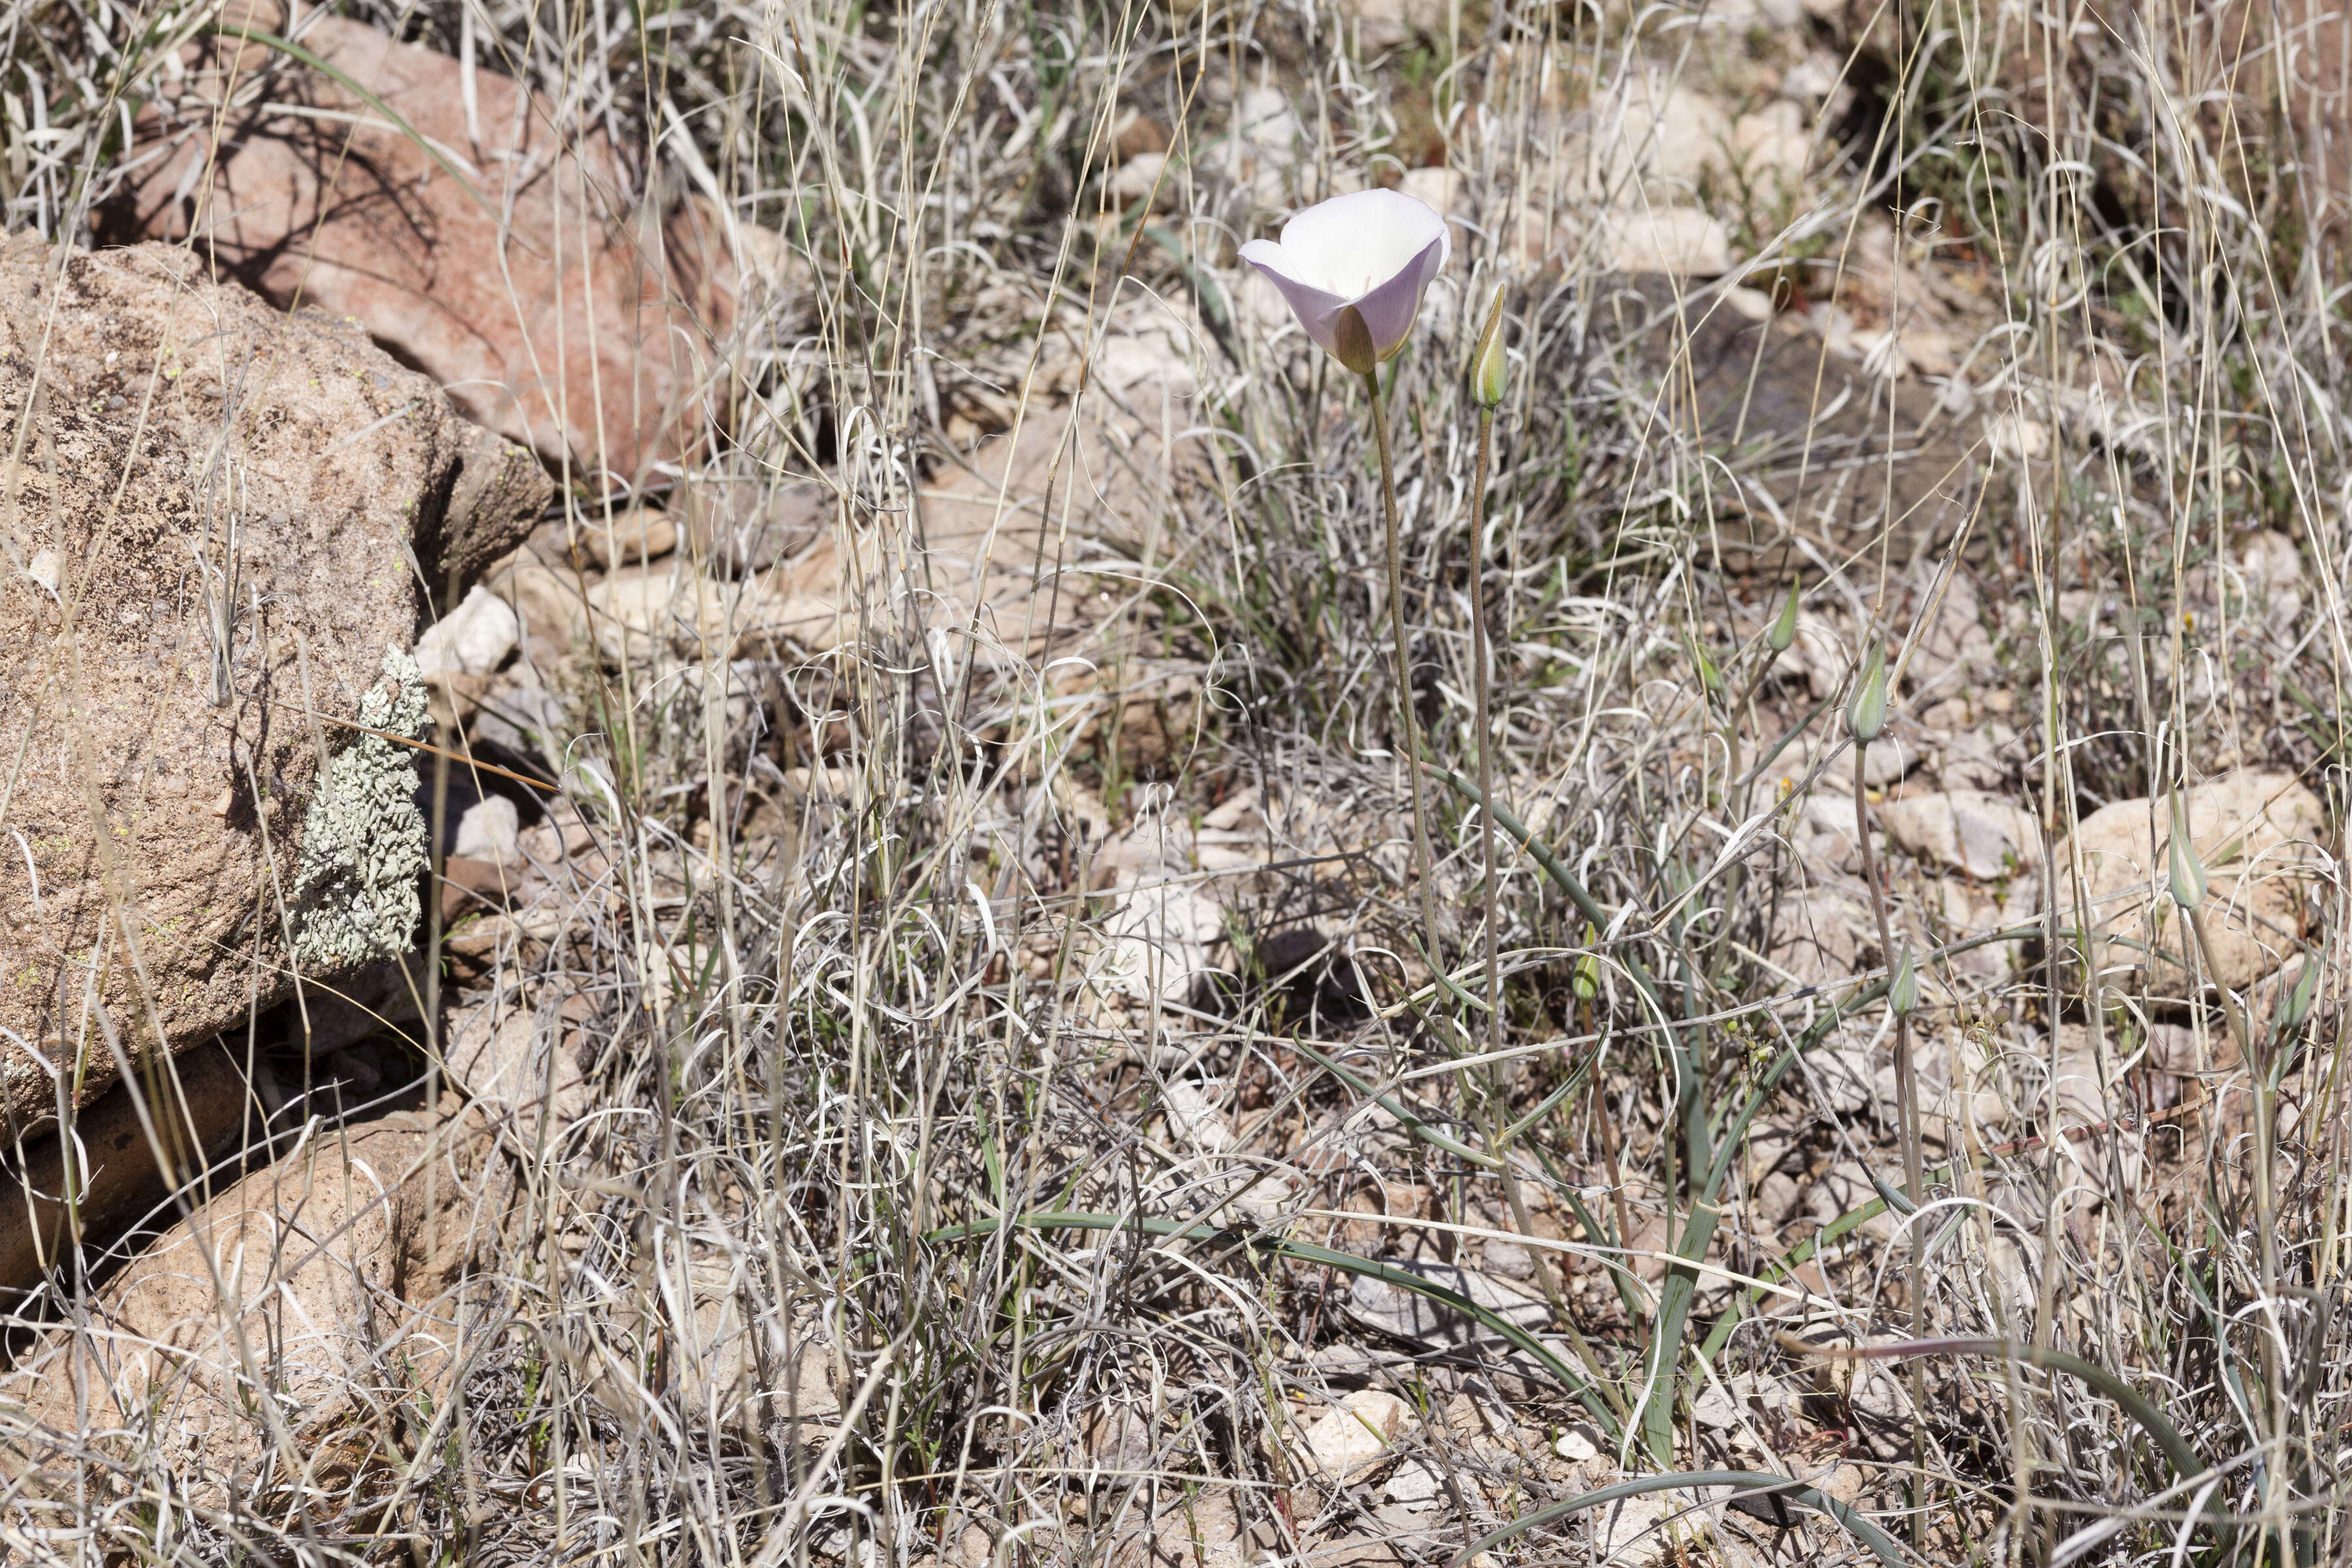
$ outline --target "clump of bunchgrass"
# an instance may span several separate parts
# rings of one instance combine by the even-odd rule
[[[1706,38],[1703,15],[1563,16],[1510,5],[1447,30],[1444,104],[1350,55],[1332,10],[763,10],[698,0],[663,16],[505,5],[370,16],[526,75],[587,128],[670,137],[629,198],[702,177],[799,248],[816,298],[729,345],[743,466],[837,485],[853,597],[845,642],[573,655],[559,859],[480,992],[587,1072],[588,1113],[511,1128],[512,1212],[470,1216],[472,1272],[436,1302],[431,1357],[388,1347],[373,1442],[340,1491],[270,1471],[186,1506],[192,1479],[98,1435],[12,1430],[14,1451],[104,1484],[25,1492],[0,1515],[99,1554],[392,1557],[431,1541],[482,1561],[627,1552],[793,1563],[1293,1554],[1376,1527],[1370,1482],[1319,1473],[1306,1433],[1349,1394],[1400,1392],[1415,1413],[1398,1446],[1446,1478],[1432,1556],[1555,1507],[1496,1555],[1556,1553],[1605,1467],[1817,1479],[1938,1561],[2330,1554],[2343,1325],[2325,1306],[2344,1245],[2332,885],[2294,989],[2168,1002],[2107,983],[2063,841],[2084,809],[2243,762],[2329,773],[2340,761],[2341,355],[2328,355],[2329,196],[2278,176],[2314,119],[2263,121],[2189,6],[2117,40],[1987,7],[1840,41],[1886,113],[1823,122],[1804,201],[1759,257],[1811,280],[1810,321],[1864,302],[1791,260],[1900,207],[1898,298],[1961,246],[1998,315],[1920,421],[1964,430],[1970,531],[1948,540],[1822,505],[1888,476],[1801,450],[1782,472],[1678,403],[1724,285],[1629,286],[1549,218],[1577,209],[1575,115]],[[1132,596],[1122,617],[1059,645],[974,615],[923,574],[925,497],[984,437],[1058,419],[1145,289],[1196,323],[1193,401],[1128,400],[1132,428],[1204,431],[1130,550],[1082,560]],[[1925,722],[1885,654],[1943,554],[1981,586],[2020,761],[2005,783],[2046,830],[2002,874],[2052,894],[1989,975],[1939,926],[1955,881],[1874,838],[1890,804],[1861,749]],[[1334,185],[1391,172],[1399,124],[1455,139],[1465,254],[1377,384],[1340,376],[1255,314],[1231,251]],[[190,15],[140,33],[121,14],[17,7],[6,56],[60,136],[12,141],[11,219],[57,234],[110,175],[103,129]],[[1218,889],[1233,987],[1138,994],[1104,977],[1137,922],[1135,858],[1225,807],[1264,870],[1225,879],[1204,837],[1182,876]],[[1780,794],[1846,777],[1869,902],[1836,973],[1794,974],[1788,932],[1832,901],[1835,850]],[[1171,764],[1122,755],[1130,670],[1157,659],[1210,682],[1210,730]],[[1506,1276],[1532,1305],[1424,1335],[1403,1299],[1452,1267]],[[1104,182],[1130,110],[1159,119],[1171,212],[1113,200]],[[1917,1050],[1991,1042],[1977,1092],[1925,1125]],[[1840,727],[1790,577],[1812,616],[1865,644],[1853,721]],[[2247,575],[2243,518],[2281,527],[2306,563],[2289,614]],[[1416,728],[1436,760],[1490,754],[1431,801],[1428,850],[1408,855]],[[1494,283],[1508,282],[1518,360],[1498,394],[1469,364]],[[1902,1335],[1918,1378],[1821,1373],[1817,1351]],[[2094,1117],[2068,1084],[2071,1037],[2103,1043]],[[1089,469],[1071,457],[1051,492],[1084,534]],[[1822,1194],[1807,1219],[1767,1212],[1775,1177]],[[1433,977],[1464,951],[1474,888],[1494,951]],[[2208,889],[2150,864],[2190,924]],[[1807,1545],[1851,1554],[1867,1537],[1811,1520]],[[1078,574],[1032,541],[1041,592]]]

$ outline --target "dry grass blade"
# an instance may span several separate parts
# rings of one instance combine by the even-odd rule
[[[0,4],[0,1086],[11,1123],[0,1537],[12,1558],[96,1563],[701,1563],[831,1568],[1391,1568],[1402,1563],[2320,1563],[2343,1558],[2352,1347],[2345,828],[2352,816],[2351,18],[2311,1],[2162,0],[2107,8],[1780,0],[770,3]],[[1400,352],[1367,379],[1335,363],[1239,250],[1323,200],[1379,186],[1432,207],[1451,248]],[[332,967],[303,947],[335,846],[418,858],[416,938]],[[434,732],[354,726],[360,615],[415,623]],[[221,321],[154,343],[89,305],[131,242]],[[313,832],[310,811],[367,736],[386,742],[377,828]],[[344,517],[255,498],[398,442]],[[152,754],[188,701],[226,760]],[[533,515],[476,558],[461,535],[501,504]],[[299,346],[332,342],[303,387],[270,380]]]

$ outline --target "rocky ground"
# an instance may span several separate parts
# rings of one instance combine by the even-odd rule
[[[12,439],[0,511],[0,1090],[9,1121],[0,1535],[26,1560],[1129,1563],[2275,1560],[2336,1550],[2343,663],[2342,19],[2215,5],[2071,24],[1993,5],[1917,17],[1824,0],[1553,10],[1397,0],[1086,13],[688,6],[649,20],[238,0],[224,12],[9,11],[0,386]],[[1444,214],[1454,255],[1391,374],[1413,702],[1433,765],[1435,864],[1415,866],[1366,406],[1234,248],[1312,201],[1379,184]],[[1460,374],[1497,284],[1512,363],[1488,470]],[[1495,645],[1493,879],[1475,789],[1474,579]],[[1850,715],[1878,659],[1889,718],[1859,747]]]

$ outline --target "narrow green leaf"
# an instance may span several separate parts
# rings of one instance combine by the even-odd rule
[[[1990,1339],[1949,1338],[1859,1347],[1823,1347],[1818,1353],[1826,1359],[1899,1361],[1934,1355],[1988,1356],[2067,1373],[2112,1398],[2163,1453],[2178,1482],[2189,1482],[2204,1477],[2209,1468],[2158,1408],[2124,1379],[2098,1364],[2054,1349]],[[2235,1530],[2225,1521],[2216,1521],[2226,1550]],[[2209,1498],[2206,1510],[2212,1511],[2217,1504]]]
[[[1759,1495],[1778,1495],[1792,1502],[1824,1511],[1860,1541],[1883,1563],[1900,1568],[1905,1561],[1896,1543],[1851,1507],[1814,1488],[1784,1477],[1752,1471],[1723,1470],[1664,1474],[1621,1482],[1534,1510],[1464,1547],[1450,1559],[1449,1568],[1461,1568],[1495,1546],[1528,1531],[1612,1501],[1654,1491],[1709,1487],[1737,1488]]]
[[[1662,1291],[1647,1360],[1649,1373],[1646,1402],[1641,1411],[1643,1441],[1655,1463],[1671,1464],[1674,1452],[1673,1415],[1679,1373],[1684,1327],[1696,1289],[1697,1275],[1691,1264],[1702,1260],[1719,1223],[1719,1214],[1706,1196],[1696,1200],[1675,1250],[1681,1261],[1670,1266]]]
[[[1533,1334],[1458,1291],[1411,1271],[1359,1256],[1267,1234],[1252,1234],[1234,1228],[1151,1217],[1079,1212],[1044,1212],[1013,1215],[1011,1225],[1035,1230],[1074,1229],[1104,1232],[1132,1231],[1166,1239],[1208,1242],[1222,1240],[1297,1261],[1377,1280],[1438,1302],[1468,1318],[1530,1356],[1577,1398],[1614,1441],[1622,1428],[1591,1384]],[[942,1245],[994,1234],[1006,1223],[992,1219],[940,1228],[923,1236],[927,1244]]]

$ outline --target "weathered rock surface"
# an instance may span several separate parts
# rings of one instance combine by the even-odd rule
[[[677,525],[665,511],[646,506],[620,510],[608,518],[592,512],[578,530],[577,541],[584,563],[607,570],[648,563],[667,557],[677,549],[679,541]]]
[[[1914,1048],[1923,1116],[1938,1120],[1948,1131],[1971,1126],[1979,1132],[2007,1126],[2011,1110],[2003,1096],[1999,1051],[1990,1039],[1956,1031],[1929,1034],[1924,1028]]]
[[[1688,1547],[1707,1538],[1706,1512],[1692,1510],[1687,1499],[1676,1494],[1654,1492],[1633,1495],[1593,1510],[1590,1529],[1596,1552],[1614,1568],[1645,1568],[1695,1555]]]
[[[1611,247],[1612,263],[1619,271],[1681,276],[1717,277],[1731,268],[1729,231],[1722,222],[1700,207],[1677,205],[1648,210],[1609,214],[1602,226]]]
[[[1786,895],[1776,911],[1769,959],[1801,985],[1819,986],[1856,973],[1863,966],[1865,952],[1874,954],[1876,942],[1872,915],[1852,900],[1831,891],[1816,890],[1809,893]]]
[[[1304,1436],[1308,1457],[1328,1479],[1345,1484],[1362,1479],[1390,1457],[1391,1441],[1403,1431],[1410,1411],[1402,1399],[1383,1390],[1364,1389],[1347,1394],[1336,1408],[1328,1411],[1306,1429]]]
[[[449,674],[485,675],[495,671],[518,643],[520,629],[512,608],[480,584],[476,584],[463,601],[425,632],[414,653],[422,674],[428,676]]]
[[[1379,1280],[1360,1277],[1351,1282],[1348,1303],[1350,1313],[1369,1325],[1402,1338],[1445,1343],[1462,1343],[1490,1336],[1491,1331],[1430,1298]],[[1386,1261],[1456,1292],[1517,1326],[1531,1331],[1548,1323],[1550,1312],[1542,1299],[1506,1286],[1484,1274],[1448,1264],[1391,1258]]]
[[[1361,44],[1369,53],[1392,48],[1421,36],[1443,38],[1446,32],[1447,8],[1442,0],[1352,0],[1341,7],[1342,14],[1359,21]]]
[[[340,81],[257,44],[226,37],[192,46],[139,122],[132,158],[151,153],[106,223],[113,237],[189,238],[225,271],[281,305],[299,301],[352,317],[439,383],[469,417],[548,459],[636,479],[644,464],[690,451],[724,408],[710,390],[709,345],[731,327],[751,280],[781,276],[782,242],[695,196],[661,212],[633,195],[621,160],[600,130],[568,137],[555,106],[509,78],[402,43],[362,24],[269,0],[239,1],[226,20],[284,35],[367,89],[442,154],[438,161]]]
[[[456,854],[466,858],[503,866],[519,863],[519,811],[511,800],[493,794],[476,801],[460,815],[456,839]]]
[[[1983,607],[1973,580],[1966,572],[1956,572],[1945,583],[1932,619],[1921,626],[1908,664],[1908,679],[1914,702],[1923,705],[1942,700],[1991,682],[2000,675],[1997,650],[1983,624]]]
[[[547,1125],[561,1126],[587,1109],[586,1090],[577,1057],[562,1049],[558,1031],[546,1027],[526,1008],[488,1003],[451,1018],[445,1065],[451,1082],[462,1089],[479,1113],[495,1122],[507,1121],[524,1146],[535,1147]]]
[[[446,1395],[451,1296],[516,1201],[510,1162],[548,1148],[587,1105],[580,1070],[557,1029],[525,1007],[482,1005],[451,1017],[441,1100],[425,1104],[412,1054],[363,1047],[319,1052],[310,1067],[311,1100],[282,1104],[303,1087],[270,1075],[267,1048],[248,1058],[216,1043],[174,1058],[143,1123],[120,1084],[79,1122],[90,1172],[82,1200],[82,1241],[128,1255],[75,1321],[30,1343],[0,1380],[0,1402],[70,1441],[19,1453],[64,1485],[76,1453],[163,1462],[205,1507],[269,1486],[346,1489],[373,1468],[398,1460],[382,1413],[418,1390],[436,1405]],[[729,1289],[698,1273],[691,1309],[665,1298],[643,1331],[667,1337],[675,1385],[698,1405],[764,1396],[781,1413],[793,1400],[762,1373],[782,1363],[754,1354],[755,1333]],[[36,1279],[70,1240],[57,1205],[11,1194],[0,1205],[0,1275],[17,1287]],[[835,1409],[821,1342],[797,1332],[797,1411],[819,1418]],[[51,1193],[61,1186],[53,1136],[30,1150],[29,1179]],[[160,1229],[123,1244],[114,1239],[142,1215]],[[161,1201],[184,1182],[182,1218]],[[211,1127],[206,1147],[191,1147],[189,1129]],[[276,1158],[259,1141],[276,1127]],[[148,1124],[167,1146],[159,1163]]]
[[[1959,878],[1944,878],[1924,887],[1921,913],[1926,917],[1924,935],[1935,944],[1942,945],[1986,936],[2028,924],[2038,906],[2039,877],[2021,875],[2011,879],[2000,898],[1985,884]],[[2021,952],[2014,941],[1998,941],[1947,956],[1954,978],[1962,981],[1999,982],[2009,976]]]
[[[747,492],[740,522],[728,522],[722,487],[698,486],[682,523],[632,520],[630,531],[656,542],[667,532],[670,552],[657,557],[650,547],[601,577],[588,571],[605,547],[587,543],[598,523],[581,529],[579,556],[561,531],[551,526],[492,570],[488,585],[518,612],[524,636],[550,653],[591,647],[606,658],[730,657],[779,646],[822,652],[862,634],[861,619],[890,624],[908,615],[950,634],[944,656],[958,658],[971,627],[984,659],[1005,648],[1034,655],[1096,619],[1112,601],[1100,579],[1074,571],[1092,551],[1091,537],[1133,538],[1148,530],[1171,480],[1160,438],[1113,414],[1039,412],[1016,437],[992,437],[957,466],[944,466],[918,493],[924,551],[910,570],[900,571],[872,535],[845,547],[826,500],[824,523],[782,528],[776,507],[755,508]],[[792,490],[790,509],[805,513],[812,498]]]
[[[157,1063],[137,1086],[119,1082],[76,1116],[75,1170],[67,1169],[61,1141],[55,1131],[26,1140],[16,1173],[0,1182],[0,1301],[16,1302],[78,1245],[110,1243],[222,1153],[232,1152],[241,1135],[259,1129],[267,1110],[250,1091],[240,1056],[215,1042]],[[58,1197],[71,1184],[79,1192],[70,1217]]]
[[[2213,964],[2196,963],[2199,974],[2241,989],[2277,969],[2302,946],[2315,879],[2326,865],[2326,816],[2317,796],[2290,773],[2241,769],[2184,792],[2190,837],[2209,878],[2203,916],[2215,949]],[[2078,843],[2084,883],[2105,951],[2102,970],[2105,984],[2168,999],[2187,999],[2190,983],[2180,958],[2195,943],[2167,892],[2171,822],[2169,802],[2139,799],[2112,804],[2082,819],[2076,839],[2058,846],[2061,918],[2074,919],[2074,900],[2067,870]]]
[[[1981,791],[1964,789],[1922,795],[1890,803],[1880,813],[1890,838],[1922,860],[1984,880],[2000,878],[2035,866],[2039,830],[2034,815],[2000,797]]]
[[[411,540],[434,547],[451,536],[449,501],[483,447],[430,382],[394,363],[354,326],[315,310],[280,311],[239,288],[209,283],[197,258],[165,247],[64,255],[22,240],[0,253],[0,405],[34,411],[0,495],[0,734],[9,754],[32,759],[0,793],[0,826],[16,840],[0,863],[0,1025],[57,1062],[84,1057],[83,1104],[116,1079],[110,1035],[133,1059],[239,1025],[287,992],[285,944],[306,821],[323,763],[352,744],[346,725],[417,629],[419,601]],[[0,1067],[0,1113],[34,1124],[55,1115],[55,1092],[44,1070],[17,1056]],[[476,548],[513,536],[509,524],[478,512],[456,530]]]
[[[421,516],[415,549],[420,563],[431,563],[432,578],[427,582],[437,601],[477,582],[492,563],[511,551],[554,497],[555,483],[530,450],[488,428],[474,427],[467,431],[458,475],[436,529],[432,516]]]
[[[166,1466],[202,1507],[264,1487],[343,1491],[370,1468],[398,1459],[394,1433],[381,1418],[386,1397],[446,1377],[446,1356],[426,1311],[457,1277],[483,1230],[481,1157],[488,1145],[450,1103],[436,1111],[409,1110],[310,1137],[290,1156],[233,1181],[164,1231],[93,1294],[86,1318],[39,1341],[0,1381],[0,1396],[52,1430],[80,1436],[91,1449]]]

